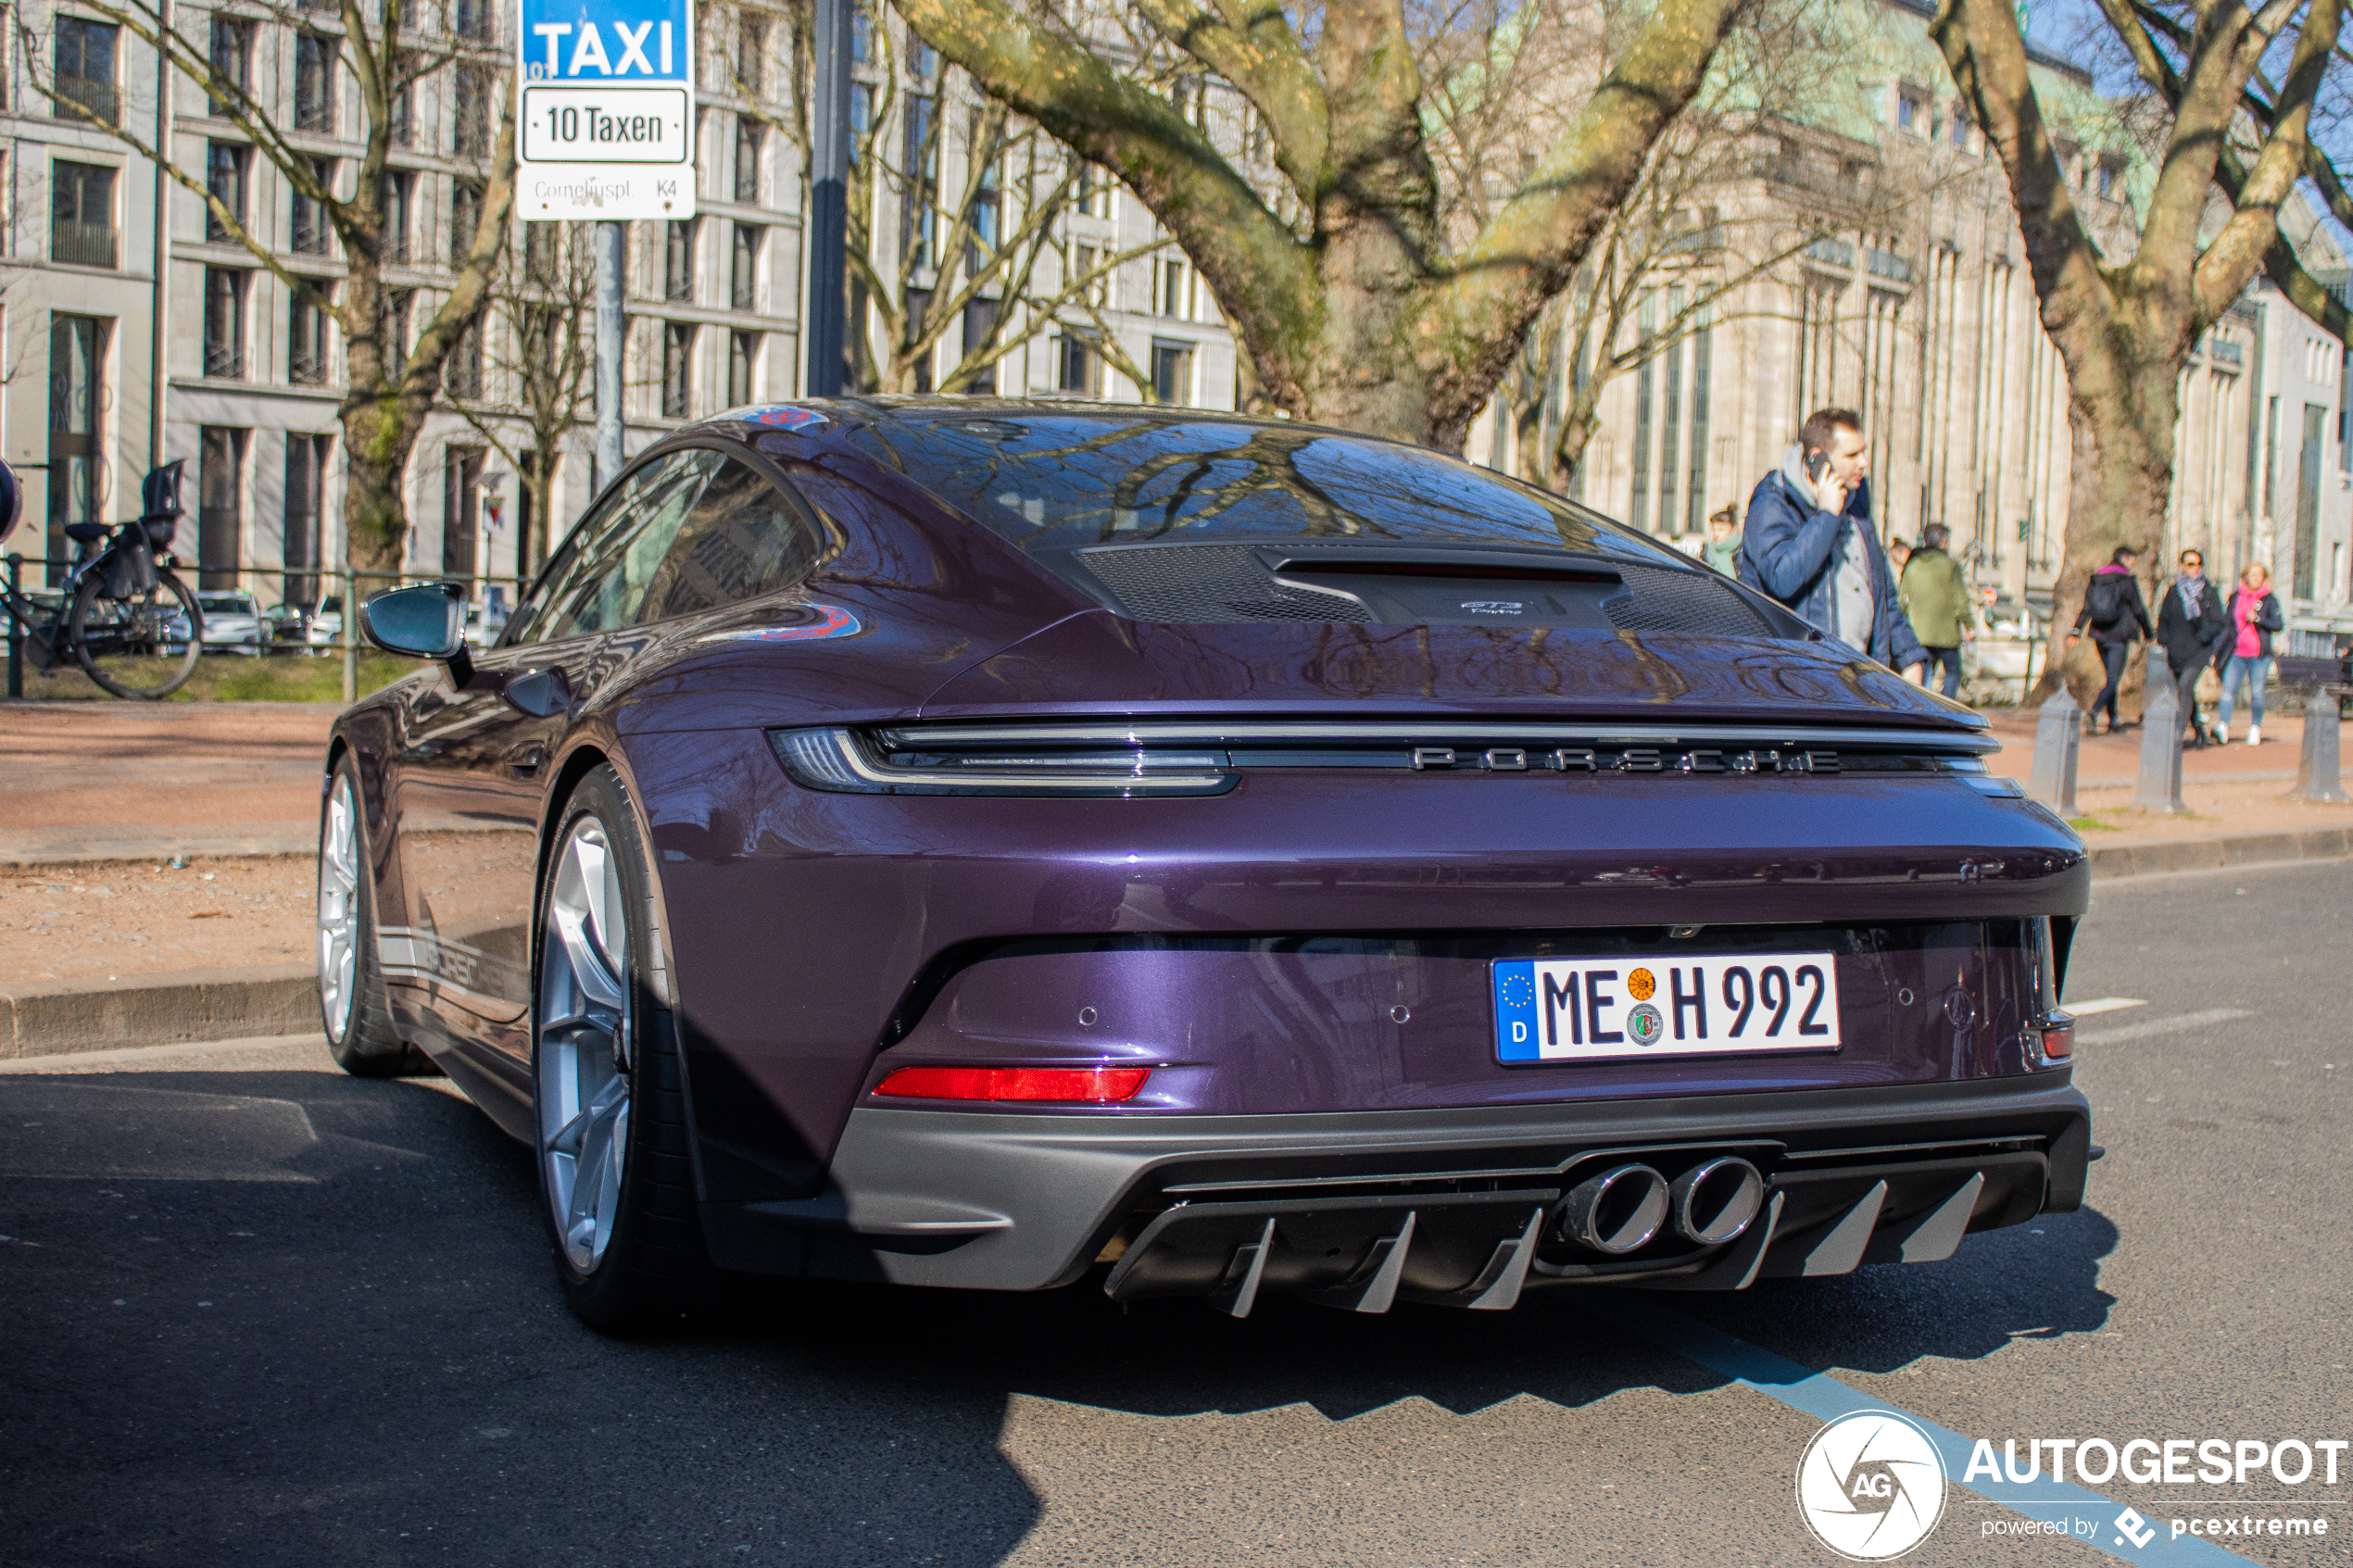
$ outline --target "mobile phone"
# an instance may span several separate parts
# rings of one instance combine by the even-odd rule
[[[1806,454],[1805,460],[1806,470],[1810,481],[1818,483],[1830,464],[1827,453],[1819,450]]]

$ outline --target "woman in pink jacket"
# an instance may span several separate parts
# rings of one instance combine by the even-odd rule
[[[2259,744],[2264,708],[2264,693],[2271,665],[2273,634],[2284,626],[2281,608],[2270,587],[2268,570],[2259,562],[2246,566],[2229,605],[2232,626],[2220,649],[2221,690],[2217,718],[2216,739],[2227,743],[2236,688],[2244,681],[2250,691],[2251,723],[2246,739],[2248,745]]]

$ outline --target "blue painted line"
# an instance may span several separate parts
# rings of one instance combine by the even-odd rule
[[[1826,1423],[1861,1411],[1884,1410],[1906,1416],[1929,1433],[1954,1485],[2032,1518],[2091,1518],[2096,1526],[2091,1537],[2071,1534],[2068,1538],[2124,1562],[2164,1568],[2207,1568],[2256,1562],[2196,1537],[2173,1537],[2162,1518],[2147,1521],[2157,1533],[2139,1548],[2120,1535],[2117,1520],[2129,1505],[2082,1486],[2042,1477],[2024,1484],[1982,1479],[1961,1483],[1975,1442],[1881,1398],[1874,1397],[1658,1305],[1598,1299],[1579,1304],[1587,1312]],[[2019,1545],[2036,1537],[2016,1537]]]

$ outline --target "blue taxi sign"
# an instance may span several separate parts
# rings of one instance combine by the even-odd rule
[[[692,0],[519,0],[518,50],[520,207],[525,220],[683,219],[695,213],[692,56],[694,43]]]

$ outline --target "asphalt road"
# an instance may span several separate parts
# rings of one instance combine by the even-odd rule
[[[1276,1300],[1241,1323],[1179,1302],[1120,1312],[1089,1286],[1031,1298],[819,1289],[740,1333],[635,1342],[601,1339],[568,1318],[547,1262],[528,1158],[441,1083],[346,1080],[310,1045],[166,1053],[0,1076],[0,1564],[514,1563],[1053,1564],[1832,1563],[1798,1518],[1791,1478],[1818,1418],[1671,1348],[1703,1325],[1969,1437],[2353,1438],[2345,1111],[2353,1046],[2342,1021],[2353,864],[2339,862],[2106,884],[2080,945],[2068,997],[2141,1000],[2086,1021],[2079,1070],[2107,1149],[2082,1211],[1969,1240],[1955,1261],[1712,1296],[1534,1294],[1508,1315],[1413,1308],[1366,1318]],[[2127,1502],[2159,1526],[2148,1552],[2001,1534],[2025,1516],[1957,1486],[1915,1563],[2159,1561],[2174,1517],[2327,1517],[2327,1538],[2231,1537],[2221,1544],[2262,1563],[2341,1562],[2353,1524],[2353,1449],[2337,1483],[2100,1486],[2099,1545]]]

